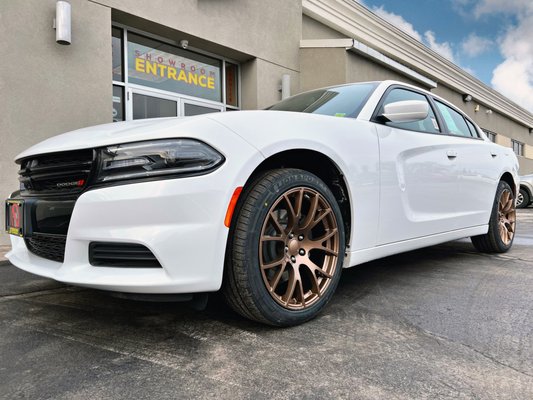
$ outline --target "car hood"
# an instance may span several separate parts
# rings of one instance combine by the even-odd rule
[[[57,152],[99,147],[123,143],[161,138],[180,137],[198,138],[202,131],[206,129],[224,129],[220,124],[204,116],[182,117],[147,119],[133,121],[112,123],[93,126],[72,131],[49,138],[29,148],[16,156],[16,160],[39,154],[53,153]]]

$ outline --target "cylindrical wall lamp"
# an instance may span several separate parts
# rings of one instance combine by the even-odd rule
[[[56,17],[55,21],[56,37],[56,43],[63,45],[71,45],[71,5],[66,1],[56,1]]]
[[[281,99],[283,100],[291,96],[290,83],[291,78],[289,74],[284,74],[282,75],[281,86]]]

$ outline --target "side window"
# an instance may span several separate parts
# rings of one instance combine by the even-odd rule
[[[474,125],[468,120],[466,120],[468,126],[472,135],[474,138],[478,138],[480,137],[478,132]]]
[[[430,104],[428,104],[429,111],[426,119],[420,121],[399,123],[386,122],[386,125],[396,127],[402,129],[424,132],[435,133],[441,132],[433,110]],[[423,95],[406,89],[397,88],[391,90],[387,95],[379,112],[382,113],[385,105],[396,102],[410,100],[418,100],[427,102],[427,98]]]
[[[439,110],[450,133],[457,136],[472,137],[472,135],[464,117],[459,113],[446,105],[435,100],[438,110]]]

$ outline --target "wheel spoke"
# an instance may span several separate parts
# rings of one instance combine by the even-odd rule
[[[309,269],[312,274],[316,273],[314,272],[316,271],[323,276],[330,279],[332,278],[332,275],[325,271],[311,260],[307,260],[304,265]]]
[[[296,218],[296,222],[297,222],[299,217],[301,216],[302,208],[304,193],[304,189],[302,188],[301,187],[296,195],[295,207],[294,210]]]
[[[286,195],[285,193],[283,197],[288,207],[289,219],[288,226],[289,230],[292,230],[296,224],[298,220],[298,215],[293,206],[287,194]]]
[[[297,282],[298,280],[296,276],[297,273],[293,269],[289,275],[289,281],[288,283],[286,292],[282,298],[282,299],[285,303],[286,306],[288,306],[293,297],[294,292],[296,288]]]
[[[285,271],[287,263],[283,263],[281,268],[278,271],[274,277],[273,282],[270,283],[270,291],[274,293],[280,281],[282,276]]]
[[[299,280],[298,281],[298,289],[301,302],[304,308],[306,306],[305,301],[305,295],[303,287],[303,283],[301,279]]]
[[[276,229],[280,232],[278,233],[282,234],[282,235],[286,233],[285,231],[278,220],[279,219],[275,216],[273,211],[271,211],[269,215],[270,219],[273,221],[275,229]]]
[[[261,269],[264,270],[274,268],[278,266],[281,266],[285,261],[286,260],[282,257],[281,259],[274,261],[270,262],[266,264],[261,263]]]
[[[317,219],[313,220],[308,229],[312,229],[328,215],[332,212],[331,208],[327,208],[329,209],[324,210]]]
[[[262,242],[273,241],[279,241],[284,242],[285,240],[283,236],[274,236],[264,235],[266,236],[261,236],[261,240]]]
[[[319,197],[316,193],[311,201],[310,208],[309,207],[308,213],[305,219],[300,228],[303,230],[307,230],[309,229],[309,225],[314,221],[314,217],[318,209]]]
[[[320,244],[329,239],[337,234],[338,230],[337,228],[333,228],[335,229],[327,230],[328,232],[321,237],[316,239],[313,239],[312,242]]]

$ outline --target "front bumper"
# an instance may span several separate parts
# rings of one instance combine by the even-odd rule
[[[6,256],[15,266],[32,273],[70,284],[106,290],[135,293],[187,293],[215,291],[221,287],[225,249],[228,231],[223,223],[228,204],[238,179],[234,182],[227,177],[226,168],[222,168],[207,175],[194,177],[131,184],[90,190],[82,194],[75,203],[67,235],[64,262],[55,262],[39,257],[27,250],[24,239],[11,235],[12,249]],[[163,268],[133,268],[94,266],[89,263],[89,246],[90,242],[121,242],[142,244],[152,251]]]

